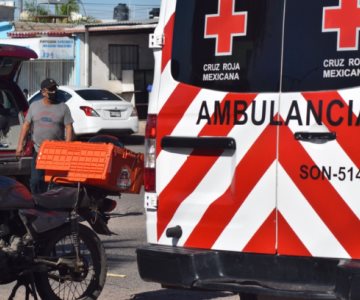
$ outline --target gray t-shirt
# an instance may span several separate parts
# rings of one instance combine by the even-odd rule
[[[31,104],[25,119],[25,121],[29,122],[32,126],[32,139],[34,143],[35,150],[38,151],[42,142],[46,140],[65,140],[65,126],[73,122],[70,111],[68,107],[65,103],[59,103],[47,105],[41,100],[35,102]]]

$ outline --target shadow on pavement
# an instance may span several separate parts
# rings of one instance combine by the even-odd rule
[[[216,292],[194,291],[179,290],[171,289],[165,289],[161,290],[146,292],[138,294],[132,296],[131,300],[170,300],[168,299],[175,300],[204,300],[220,298],[228,296],[235,295],[233,293],[225,292]]]

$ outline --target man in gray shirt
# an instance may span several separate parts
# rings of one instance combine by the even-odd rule
[[[46,185],[44,181],[44,170],[36,170],[36,164],[37,152],[38,152],[42,142],[46,140],[71,141],[73,137],[73,130],[72,126],[73,120],[68,106],[64,103],[60,103],[56,101],[57,83],[52,79],[48,78],[41,82],[41,92],[44,98],[31,104],[25,119],[20,135],[16,154],[20,155],[23,149],[25,139],[31,129],[32,140],[34,144],[35,149],[32,163],[30,183],[31,193],[41,193],[46,191]]]

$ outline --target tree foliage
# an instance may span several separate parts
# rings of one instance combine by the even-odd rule
[[[55,10],[56,14],[61,15],[70,15],[72,11],[78,13],[80,10],[80,8],[77,0],[69,0],[66,4],[58,5],[56,5]]]
[[[55,11],[50,11],[47,5],[38,5],[36,0],[25,0],[24,9],[29,15],[32,20],[35,20],[35,16],[42,16],[51,15],[55,13],[55,15],[68,16],[70,17],[72,12],[79,13],[80,9],[79,0],[69,0],[64,4],[55,4]],[[98,22],[96,19],[90,16],[87,16],[77,20],[72,20],[68,18],[62,22],[77,23],[79,24],[94,23]],[[47,22],[50,20],[43,18],[37,18],[36,20],[39,22]]]
[[[29,14],[33,16],[38,15],[48,15],[49,13],[49,11],[43,7],[38,5],[36,0],[28,0],[30,1],[26,1],[24,5],[25,9]]]

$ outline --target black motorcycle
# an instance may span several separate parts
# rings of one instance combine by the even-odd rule
[[[49,300],[56,299],[97,299],[105,284],[107,269],[107,262],[104,248],[96,233],[110,235],[111,233],[107,225],[110,216],[109,212],[116,208],[116,201],[107,198],[108,193],[100,189],[79,184],[72,186],[57,186],[42,194],[36,195],[31,195],[27,188],[13,179],[0,175],[0,284],[6,284],[17,280],[9,299],[13,299],[19,286],[26,286],[26,300],[31,296],[37,300],[37,294],[43,299]],[[84,225],[85,220],[90,226]]]

